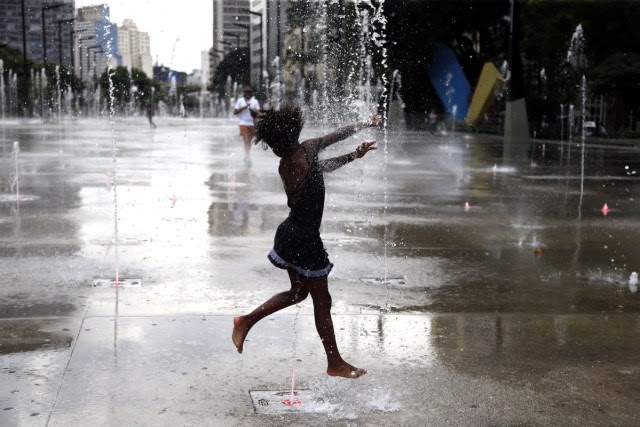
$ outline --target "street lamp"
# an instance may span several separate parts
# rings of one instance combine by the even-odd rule
[[[71,3],[55,3],[57,4],[46,5],[41,8],[42,32],[43,59],[43,62],[46,68],[47,61],[46,34],[45,30],[46,26],[45,19],[45,11],[55,9],[66,6],[71,6]]]
[[[263,25],[263,17],[261,13],[252,11],[248,9],[244,9],[244,11],[252,15],[259,17],[260,41],[260,67],[259,82],[260,88],[258,92],[262,93],[263,80],[264,58],[263,51],[264,53],[264,48]]]
[[[76,20],[72,18],[71,19],[61,20],[57,20],[58,29],[59,59],[59,65],[62,65],[62,34],[61,25],[65,23],[69,23],[74,24],[72,23]]]

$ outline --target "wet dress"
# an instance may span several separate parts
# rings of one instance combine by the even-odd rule
[[[293,193],[287,193],[290,212],[288,218],[279,225],[274,240],[274,246],[268,256],[269,260],[277,267],[284,269],[294,268],[298,274],[307,277],[327,277],[333,266],[329,260],[320,236],[320,227],[323,215],[325,192],[323,173],[319,166],[317,154],[313,155],[308,153],[302,145],[309,168],[308,172],[300,189]]]

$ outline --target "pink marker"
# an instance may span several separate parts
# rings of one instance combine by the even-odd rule
[[[464,209],[465,211],[469,211],[470,207],[470,206],[469,202],[465,202]]]
[[[610,210],[607,204],[605,203],[601,209],[602,214],[606,216],[610,211]]]

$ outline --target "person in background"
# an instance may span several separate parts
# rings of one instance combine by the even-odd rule
[[[429,131],[432,135],[436,133],[437,127],[437,121],[438,117],[436,113],[435,108],[432,108],[428,116],[428,129]]]
[[[290,290],[276,294],[247,315],[235,317],[233,323],[232,340],[238,352],[242,354],[245,339],[251,328],[263,318],[280,310],[303,301],[310,294],[313,300],[315,323],[327,357],[327,375],[355,379],[365,374],[366,370],[354,367],[343,359],[338,349],[330,310],[332,302],[328,287],[328,276],[333,266],[329,259],[320,236],[320,229],[323,213],[325,196],[324,173],[332,171],[363,157],[370,151],[376,149],[374,140],[359,145],[355,151],[336,157],[324,160],[318,159],[318,153],[334,143],[345,139],[363,128],[380,125],[380,119],[373,115],[369,123],[358,123],[343,127],[322,137],[309,139],[301,143],[297,140],[304,125],[300,108],[287,106],[279,110],[270,109],[264,112],[257,122],[256,144],[262,141],[264,149],[270,148],[280,159],[279,171],[290,210],[289,216],[277,228],[273,248],[267,257],[273,265],[287,271],[291,285]]]
[[[255,135],[255,128],[254,117],[257,117],[260,111],[260,105],[253,95],[253,91],[249,88],[245,88],[243,96],[236,101],[233,114],[238,116],[239,120],[239,125],[240,135],[243,139],[245,155],[244,159],[245,165],[251,166],[250,153],[252,139]]]
[[[146,109],[146,114],[148,118],[149,123],[151,128],[156,128],[156,124],[153,121],[154,112],[153,105],[150,103],[148,103]]]

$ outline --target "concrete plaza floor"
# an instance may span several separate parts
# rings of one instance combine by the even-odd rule
[[[262,321],[250,333],[241,356],[230,342],[232,318],[288,287],[286,273],[271,266],[266,257],[276,228],[288,212],[274,154],[255,147],[246,166],[234,119],[173,119],[158,117],[152,130],[143,118],[66,120],[61,123],[5,120],[0,125],[0,426],[227,426],[612,425],[640,425],[640,295],[628,279],[640,269],[639,146],[633,143],[587,141],[583,174],[580,142],[531,141],[531,159],[521,162],[502,158],[502,141],[484,136],[459,134],[436,136],[420,132],[367,130],[337,145],[329,154],[349,152],[362,140],[377,139],[381,149],[329,175],[322,235],[335,268],[329,278],[338,344],[346,360],[370,371],[358,381],[326,377],[326,359],[314,326],[311,299]],[[293,406],[254,397],[261,391],[289,393],[293,383],[303,404]],[[302,137],[323,133],[309,126]],[[124,287],[110,286],[117,276]]]

